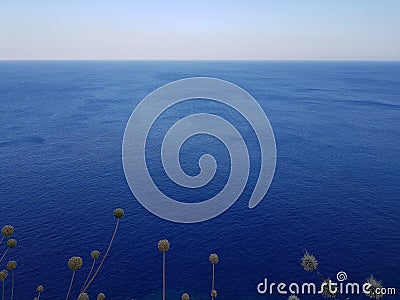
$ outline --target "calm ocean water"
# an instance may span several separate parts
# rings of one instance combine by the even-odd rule
[[[349,281],[362,283],[371,274],[400,292],[400,158],[400,63],[387,62],[76,62],[0,62],[0,225],[14,224],[18,247],[8,253],[0,268],[11,258],[18,261],[15,282],[17,299],[33,299],[37,284],[45,285],[44,299],[65,299],[71,274],[67,267],[68,257],[75,255],[83,256],[84,266],[77,274],[72,300],[76,297],[90,266],[90,250],[97,249],[104,253],[115,223],[112,212],[115,207],[123,207],[127,215],[122,219],[117,237],[103,268],[88,291],[93,300],[98,292],[104,292],[108,299],[161,299],[161,255],[157,248],[158,239],[168,238],[172,246],[167,255],[167,279],[168,299],[178,299],[185,290],[195,299],[209,299],[211,272],[208,256],[215,251],[221,257],[216,269],[216,288],[220,299],[287,299],[281,295],[258,296],[255,286],[266,277],[273,282],[318,282],[318,275],[304,272],[299,263],[304,250],[312,252],[319,260],[321,273],[332,278],[340,271],[346,271]],[[212,153],[218,161],[218,172],[207,188],[189,191],[173,185],[165,176],[158,155],[160,140],[165,132],[177,119],[190,113],[212,111],[235,123],[246,137],[252,164],[248,185],[239,200],[221,216],[200,224],[177,224],[162,220],[148,212],[134,199],[125,180],[121,160],[121,144],[126,123],[135,106],[151,91],[171,81],[192,76],[208,76],[228,80],[247,90],[260,104],[268,116],[274,131],[277,145],[277,167],[274,179],[265,199],[253,210],[246,208],[259,171],[259,147],[249,125],[234,111],[211,102],[176,107],[165,113],[151,133],[153,143],[149,147],[150,170],[161,190],[183,201],[190,199],[200,201],[216,194],[226,181],[230,165],[226,149],[218,140],[203,136],[191,139],[183,147],[181,154],[184,171],[194,175],[198,172],[197,160],[201,154]],[[300,299],[316,299],[315,296],[301,296]],[[351,296],[351,299],[366,299],[365,296]],[[6,294],[11,291],[7,281]]]

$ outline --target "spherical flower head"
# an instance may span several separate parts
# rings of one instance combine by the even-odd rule
[[[9,239],[7,242],[8,249],[9,248],[15,248],[17,244],[17,241],[14,239]]]
[[[38,297],[34,297],[33,300],[38,300]]]
[[[13,234],[14,230],[14,227],[10,225],[7,225],[2,228],[2,236],[5,237],[9,237]]]
[[[326,298],[331,298],[335,299],[338,291],[338,287],[337,285],[333,285],[333,281],[330,279],[328,278],[324,280],[322,284],[323,284],[323,291],[322,295]],[[335,291],[335,293],[332,292]]]
[[[7,270],[3,270],[1,271],[0,272],[0,281],[4,281],[8,276],[8,272]]]
[[[100,252],[97,250],[93,250],[91,253],[91,257],[94,259],[98,259],[100,256]]]
[[[163,239],[158,242],[158,249],[162,252],[167,252],[169,250],[170,246],[170,244],[168,240],[167,239]]]
[[[89,297],[87,293],[81,293],[80,295],[79,293],[78,300],[89,300]]]
[[[216,298],[217,296],[217,291],[216,290],[212,290],[211,292],[211,296],[212,298]]]
[[[124,215],[124,210],[120,208],[118,208],[114,210],[114,217],[118,219],[122,218]]]
[[[368,277],[367,280],[365,284],[369,284],[370,285],[366,286],[366,291],[365,295],[372,299],[379,299],[383,297],[384,296],[381,292],[382,288],[382,284],[381,281],[376,280],[372,275],[369,279]]]
[[[311,255],[306,251],[302,259],[301,265],[302,265],[305,271],[312,271],[316,270],[318,266],[318,262],[316,258],[312,255]]]
[[[290,295],[288,298],[288,300],[300,300],[297,296],[293,295]]]
[[[7,269],[10,270],[14,270],[17,266],[17,262],[15,261],[9,261],[7,264]]]
[[[97,297],[97,300],[104,300],[105,298],[105,294],[103,293],[99,293]]]
[[[44,291],[44,286],[43,285],[39,285],[36,290],[38,290],[36,291],[40,293]]]
[[[83,262],[81,257],[74,256],[69,259],[68,264],[69,269],[72,269],[70,270],[75,271],[81,268],[83,263]]]
[[[184,293],[181,298],[183,300],[190,300],[190,298],[189,294],[185,293]]]
[[[217,254],[211,254],[209,257],[209,262],[210,260],[211,264],[215,264],[214,265],[218,263],[219,259]]]

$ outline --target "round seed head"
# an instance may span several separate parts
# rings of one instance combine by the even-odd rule
[[[219,260],[218,255],[216,254],[211,254],[209,258],[210,262],[213,264],[217,264]]]
[[[322,295],[326,298],[329,298],[336,299],[337,293],[338,292],[334,289],[337,289],[337,285],[335,286],[333,285],[333,281],[330,279],[328,278],[324,280],[322,284],[324,285],[323,287],[323,291]],[[332,292],[335,290],[335,293]]]
[[[4,270],[0,271],[0,281],[4,281],[7,277],[8,276],[8,272],[7,270]]]
[[[81,268],[83,263],[83,262],[81,257],[74,256],[69,259],[68,264],[69,269],[72,269],[70,270],[75,271]]]
[[[89,300],[89,297],[87,293],[81,293],[80,295],[79,293],[78,300]]]
[[[105,298],[105,294],[103,293],[99,293],[97,297],[97,300],[104,300]]]
[[[17,266],[17,262],[15,261],[9,261],[7,264],[7,269],[10,270],[14,270]]]
[[[98,259],[100,256],[100,252],[97,250],[93,250],[91,253],[91,257],[94,259]]]
[[[120,208],[118,208],[114,210],[114,217],[118,219],[122,218],[124,215],[124,210]]]
[[[190,298],[189,294],[185,293],[184,293],[181,298],[183,300],[190,300]]]
[[[211,292],[211,296],[212,298],[216,298],[217,296],[217,291],[216,290],[212,290]]]
[[[290,295],[288,298],[288,300],[301,300],[295,295]]]
[[[8,249],[9,248],[15,248],[17,244],[17,241],[14,239],[9,239],[7,242]]]
[[[365,295],[372,299],[379,299],[383,297],[383,295],[380,291],[382,290],[382,282],[378,280],[377,280],[372,276],[368,278],[367,279],[366,284],[370,284],[366,287],[366,291]]]
[[[169,250],[170,246],[170,244],[168,240],[167,239],[163,239],[158,242],[158,249],[162,252],[167,252]]]
[[[44,290],[44,286],[43,285],[39,285],[36,290],[38,291],[36,292],[43,292]]]
[[[13,234],[14,230],[14,227],[10,225],[7,225],[2,228],[2,236],[5,237],[9,237]]]
[[[305,271],[312,271],[316,270],[318,266],[318,262],[316,258],[312,255],[311,255],[306,251],[303,257],[302,256],[301,264],[303,267]]]

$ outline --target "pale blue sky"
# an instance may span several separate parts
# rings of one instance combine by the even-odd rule
[[[185,59],[271,60],[300,59],[351,59],[400,60],[400,1],[394,0],[278,0],[274,1],[262,0],[235,1],[215,0],[192,1],[186,0],[152,1],[131,1],[71,0],[67,1],[43,0],[10,0],[0,2],[0,59]]]

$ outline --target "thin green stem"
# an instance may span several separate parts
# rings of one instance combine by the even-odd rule
[[[212,264],[212,290],[214,290],[215,284],[215,278],[214,280],[215,276],[215,264]],[[214,299],[213,295],[212,298],[213,299]]]
[[[70,283],[70,284],[66,298],[66,300],[68,300],[72,287],[73,281],[74,281],[75,271],[72,272],[72,277]]]
[[[167,299],[166,298],[166,294],[165,296],[166,290],[166,284],[165,280],[166,274],[165,276],[166,270],[165,271],[166,267],[165,264],[166,258],[166,254],[164,250],[163,255],[163,300]]]
[[[322,283],[325,279],[323,275],[318,271],[317,270],[317,275],[319,275],[319,276],[322,281]]]
[[[13,269],[11,270],[12,274],[12,284],[11,295],[11,299],[9,300],[13,300],[14,294],[14,271]]]
[[[7,253],[9,249],[8,246],[4,253],[0,259],[0,263],[1,263]]]
[[[98,267],[92,277],[83,290],[82,293],[85,292],[90,285],[91,284],[98,273],[104,262],[108,254],[114,239],[115,238],[119,223],[119,219],[120,220],[118,217],[116,224],[114,231],[114,232],[111,239],[105,254],[102,259]]]
[[[89,273],[82,287],[81,292],[82,293],[90,277],[90,275],[91,275],[95,265],[96,259],[93,259],[92,265]]]
[[[215,266],[216,265],[212,264],[212,290],[214,290],[215,284]]]
[[[37,300],[41,299],[40,298],[41,292],[38,292]]]

